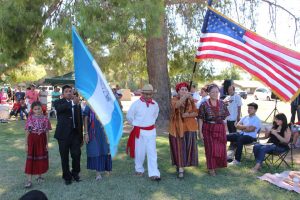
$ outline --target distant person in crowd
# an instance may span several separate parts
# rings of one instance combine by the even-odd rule
[[[121,99],[123,95],[122,92],[122,91],[119,85],[116,85],[116,93],[119,97],[119,99]]]
[[[27,120],[28,118],[28,111],[27,106],[24,100],[25,99],[20,99],[20,119],[23,120],[24,120],[24,117],[25,115]]]
[[[84,110],[83,114],[84,118],[84,126],[85,130],[84,135],[84,139],[86,144],[87,160],[87,169],[94,170],[96,171],[96,181],[102,180],[101,172],[112,172],[112,160],[110,152],[109,145],[107,138],[104,131],[104,128],[101,123],[97,118],[93,110],[87,105]]]
[[[53,103],[54,102],[59,99],[60,99],[61,95],[60,88],[57,87],[59,86],[54,86],[54,90],[51,94],[52,100],[52,105]]]
[[[30,107],[31,109],[31,104],[36,101],[39,101],[39,94],[37,90],[36,92],[36,86],[35,84],[31,84],[30,89],[31,90],[27,90],[26,93],[26,97],[28,100],[27,104],[29,109]]]
[[[20,102],[19,103],[18,101],[14,103],[12,108],[10,112],[10,117],[15,116],[16,118],[19,112],[20,114],[20,105],[21,107]]]
[[[222,83],[222,85],[219,89],[220,95],[220,99],[224,100],[222,99],[226,98],[226,94],[224,90],[224,83]]]
[[[72,89],[69,85],[65,85],[62,89],[62,99],[56,100],[54,104],[57,112],[57,122],[56,129],[54,137],[56,138],[58,142],[62,168],[63,173],[62,177],[64,180],[66,185],[70,185],[74,179],[78,183],[81,181],[79,174],[80,170],[81,145],[83,144],[83,131],[82,113],[79,99],[78,94],[74,94]],[[72,168],[70,171],[69,162],[69,154],[71,154],[72,162]]]
[[[228,92],[229,96],[227,96],[224,100],[225,104],[226,104],[230,114],[227,118],[227,124],[228,132],[231,133],[236,133],[237,131],[235,124],[240,121],[241,111],[242,101],[240,95],[236,94],[235,93],[235,87],[232,85],[228,87]]]
[[[146,84],[142,89],[142,96],[131,105],[128,111],[126,116],[128,121],[133,127],[128,140],[127,145],[126,151],[135,162],[135,176],[143,176],[145,171],[144,166],[144,160],[147,155],[148,175],[151,180],[157,181],[161,180],[157,162],[156,141],[156,132],[155,123],[158,116],[159,111],[159,107],[157,103],[151,98],[155,92],[152,85]]]
[[[227,167],[226,148],[226,132],[225,125],[224,121],[229,114],[227,107],[222,100],[219,99],[219,89],[217,85],[213,84],[208,86],[207,91],[210,97],[209,99],[202,103],[199,109],[199,138],[204,140],[205,154],[208,171],[210,176],[216,176],[216,168],[222,168]]]
[[[249,115],[244,117],[237,123],[236,127],[240,132],[235,133],[231,133],[227,135],[227,141],[233,142],[237,145],[234,147],[230,146],[235,149],[236,147],[235,154],[235,158],[231,163],[232,165],[236,165],[240,164],[242,155],[243,147],[243,145],[252,143],[256,141],[258,132],[259,131],[261,127],[261,123],[260,119],[256,116],[257,108],[258,110],[258,105],[255,103],[251,103],[247,105],[248,107],[248,113]]]
[[[269,138],[269,139],[266,144],[255,144],[253,148],[254,156],[255,156],[256,164],[252,170],[253,172],[257,172],[261,167],[267,153],[273,152],[278,153],[282,153],[286,151],[289,147],[288,145],[290,141],[291,137],[291,131],[289,126],[288,125],[286,116],[282,113],[278,113],[275,117],[273,124],[273,126],[271,130],[266,130],[265,137],[265,138]]]
[[[54,111],[55,112],[54,102],[59,99],[60,99],[61,95],[60,89],[56,86],[54,86],[54,90],[51,94],[51,106],[50,117]]]
[[[209,94],[208,96],[207,87],[209,86],[205,85],[207,86],[202,87],[200,91],[200,95],[201,97],[200,102],[199,100],[196,104],[197,109],[199,109],[199,108],[201,105],[203,103],[207,100],[209,99]]]
[[[29,117],[26,122],[25,128],[26,132],[25,145],[25,150],[27,154],[25,169],[25,174],[27,174],[27,180],[25,184],[25,188],[29,188],[32,187],[32,175],[38,175],[37,180],[40,183],[44,181],[42,174],[46,173],[49,167],[48,150],[48,146],[49,130],[51,130],[51,125],[48,118],[42,114],[42,110],[41,103],[36,101],[31,103],[31,107],[32,113]]]
[[[191,90],[190,91],[194,101],[196,103],[201,100],[199,99],[201,98],[197,89],[196,85],[192,85]]]
[[[10,102],[12,99],[12,91],[11,87],[9,87],[7,88],[7,92],[8,100],[6,100]]]
[[[299,142],[298,144],[298,140],[300,133],[300,121],[296,122],[298,123],[291,124],[290,122],[289,126],[291,127],[292,131],[292,146],[290,147],[295,148],[296,148],[300,147]]]
[[[39,101],[41,102],[42,106],[43,113],[46,114],[47,112],[47,107],[48,99],[47,101],[48,93],[46,90],[46,87],[42,87],[40,91],[39,92]]]
[[[12,103],[14,103],[15,99],[15,94],[17,90],[17,89],[16,85],[13,90],[12,88],[12,96],[11,100],[12,98]]]
[[[22,196],[19,200],[48,200],[47,196],[42,191],[36,190],[33,190],[29,191]]]
[[[17,90],[15,92],[15,101],[20,101],[20,99],[24,99],[25,101],[25,92],[22,91],[21,86],[17,86]]]
[[[112,91],[115,97],[116,97],[116,101],[117,100],[119,105],[122,111],[123,107],[122,104],[120,98],[121,100],[121,96],[117,93],[117,89],[116,88],[112,88]]]
[[[198,159],[197,136],[197,129],[198,127],[196,118],[198,112],[193,98],[188,91],[188,83],[184,82],[176,84],[176,91],[178,94],[178,96],[172,98],[171,103],[171,111],[170,120],[169,135],[170,151],[171,155],[172,165],[175,165],[177,170],[177,178],[184,178],[184,167],[198,166]]]
[[[0,91],[0,104],[6,104],[7,102],[8,96],[7,98],[7,94],[4,89],[3,87]]]
[[[300,93],[291,103],[291,121],[290,121],[293,125],[295,122],[295,118],[297,113],[298,123],[300,120]]]

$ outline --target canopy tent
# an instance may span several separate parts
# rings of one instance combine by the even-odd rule
[[[74,85],[75,83],[75,76],[74,72],[70,72],[66,74],[63,74],[65,75],[50,78],[46,78],[44,82],[45,83],[47,83],[53,85],[59,85],[70,84]]]

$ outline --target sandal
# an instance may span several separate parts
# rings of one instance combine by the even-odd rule
[[[135,176],[139,176],[141,177],[145,174],[142,172],[135,172]]]
[[[208,172],[210,176],[216,176],[216,174],[215,170],[209,170]]]
[[[178,177],[179,179],[183,179],[184,177],[184,172],[178,172],[177,178]]]
[[[24,184],[24,188],[28,188],[27,189],[32,187],[32,182],[30,181],[26,181],[25,186]]]
[[[98,181],[99,181],[103,178],[101,177],[103,176],[100,175],[96,176],[95,180]]]
[[[156,176],[152,176],[149,178],[153,181],[155,181],[159,182],[161,179],[160,177]]]
[[[179,179],[183,179],[184,177],[184,169],[182,168],[178,168],[178,172],[177,170],[178,174],[177,176]]]
[[[39,184],[44,182],[46,180],[42,177],[40,176],[36,178],[36,180]]]

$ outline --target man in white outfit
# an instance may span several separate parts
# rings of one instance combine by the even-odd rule
[[[147,153],[148,174],[151,180],[160,181],[160,173],[158,169],[157,161],[156,142],[156,133],[155,122],[158,116],[159,110],[158,104],[153,100],[152,101],[152,96],[154,92],[152,85],[148,84],[142,88],[142,94],[141,98],[133,103],[127,113],[127,119],[130,124],[133,125],[133,129],[130,134],[128,141],[126,150],[130,155],[130,157],[135,158],[135,174],[139,176],[143,175],[145,171],[143,165],[145,158]]]

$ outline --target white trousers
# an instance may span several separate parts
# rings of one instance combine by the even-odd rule
[[[149,131],[145,130],[141,130],[139,138],[135,138],[135,171],[138,172],[144,173],[144,169],[143,164],[145,159],[146,153],[147,155],[147,159],[148,175],[149,177],[154,176],[156,176],[160,177],[160,173],[158,169],[157,161],[156,142],[156,129],[154,129]]]

